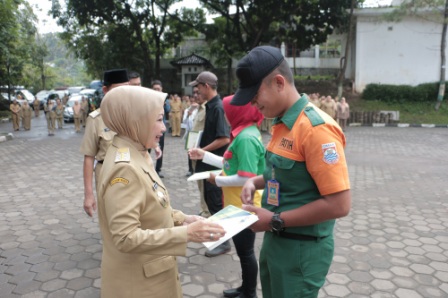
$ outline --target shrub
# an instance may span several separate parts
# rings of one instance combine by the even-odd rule
[[[413,102],[422,102],[435,101],[437,98],[439,83],[425,83],[417,86],[403,85],[374,84],[367,85],[361,97],[366,100],[375,100],[394,103]],[[446,93],[445,98],[446,100]]]

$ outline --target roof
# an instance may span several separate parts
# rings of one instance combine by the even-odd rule
[[[192,65],[204,65],[208,67],[210,67],[212,66],[210,61],[205,58],[200,56],[193,53],[191,55],[174,60],[169,63],[173,65],[173,66]]]

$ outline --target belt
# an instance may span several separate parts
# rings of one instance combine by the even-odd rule
[[[102,161],[97,161],[97,163],[103,164],[104,160],[100,160]]]
[[[277,233],[273,232],[276,235],[280,237],[289,239],[307,241],[319,241],[327,237],[329,236],[327,236],[319,237],[307,235],[303,235],[294,233],[291,233],[282,231]]]

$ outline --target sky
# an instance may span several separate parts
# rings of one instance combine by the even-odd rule
[[[40,34],[43,34],[51,32],[60,32],[64,30],[61,27],[57,25],[56,21],[52,17],[47,15],[48,11],[51,10],[52,0],[27,0],[33,8],[34,12],[38,18],[38,29]],[[393,1],[391,0],[365,0],[365,6],[369,6],[388,5]],[[191,7],[191,0],[187,0],[179,4],[180,6],[184,5],[188,1],[189,7]],[[65,0],[59,0],[62,6],[65,2]]]

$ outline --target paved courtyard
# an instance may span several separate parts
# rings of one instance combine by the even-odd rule
[[[353,203],[350,215],[338,221],[335,229],[336,245],[334,261],[319,297],[388,297],[415,298],[448,297],[448,184],[447,180],[448,162],[448,128],[433,128],[351,127],[346,132],[348,146],[346,150],[351,180]],[[50,297],[80,297],[95,298],[100,296],[100,277],[101,243],[97,217],[91,219],[83,211],[82,157],[78,150],[83,134],[75,134],[73,124],[68,124],[53,137],[47,136],[45,119],[42,114],[39,119],[32,119],[32,130],[15,132],[13,140],[0,143],[0,298],[23,297],[31,298]],[[204,257],[205,248],[200,244],[189,244],[186,257],[178,258],[184,297],[220,297],[223,289],[240,285],[239,263],[234,249],[228,254],[213,258]],[[197,213],[199,204],[197,185],[186,181],[187,159],[182,140],[167,135],[163,170],[173,206],[187,213]],[[12,132],[12,123],[0,123],[0,132]],[[259,252],[262,235],[258,234],[256,245]],[[268,141],[269,135],[264,133],[264,140]]]

